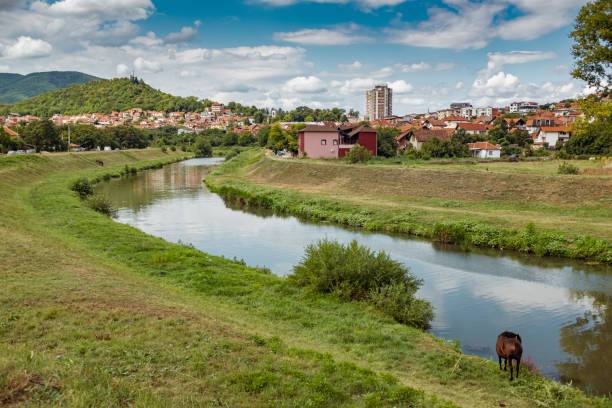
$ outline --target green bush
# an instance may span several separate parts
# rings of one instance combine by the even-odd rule
[[[91,182],[87,179],[83,177],[76,180],[72,183],[70,189],[78,193],[81,198],[83,199],[92,194],[93,194],[93,186]]]
[[[390,258],[384,251],[376,252],[353,241],[346,246],[336,241],[322,240],[308,246],[304,257],[299,264],[294,267],[294,274],[288,278],[299,286],[308,287],[317,292],[332,293],[344,300],[367,301],[399,322],[424,329],[433,317],[433,309],[428,302],[415,298],[415,294],[423,283],[413,275],[400,263]]]
[[[433,319],[434,315],[433,308],[429,302],[424,300],[415,298],[416,291],[418,290],[418,286],[404,282],[397,282],[371,290],[369,296],[369,301],[378,308],[399,322],[407,325],[424,329],[429,328],[428,323]]]
[[[99,194],[95,194],[87,198],[86,202],[87,206],[96,211],[108,216],[114,215],[114,209],[109,198],[103,195]]]
[[[162,146],[161,149],[161,150],[163,153],[167,153],[167,148],[166,146]]]
[[[574,165],[569,163],[563,162],[558,168],[558,174],[578,174],[579,170],[579,168],[578,167]]]
[[[351,163],[366,162],[371,159],[371,153],[369,150],[358,144],[355,144],[349,151],[346,155],[347,160]]]

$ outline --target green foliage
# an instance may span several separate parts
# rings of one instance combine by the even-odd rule
[[[425,328],[433,317],[433,309],[429,303],[414,297],[423,282],[416,278],[400,263],[390,258],[384,251],[376,253],[354,241],[346,246],[336,241],[321,240],[315,244],[309,245],[306,249],[304,258],[294,268],[294,274],[289,278],[299,286],[307,287],[317,292],[334,294],[345,300],[369,301],[380,310],[402,323],[421,328]]]
[[[63,88],[69,85],[77,83],[85,83],[100,79],[96,77],[78,72],[64,71],[54,71],[50,72],[42,72],[32,73],[24,76],[17,74],[0,74],[0,101],[12,104],[33,97],[42,93],[52,91],[59,88]]]
[[[591,86],[599,88],[610,88],[612,81],[612,3],[608,0],[593,0],[584,5],[576,18],[576,23],[570,35],[574,42],[572,52],[576,64],[572,74],[575,78],[584,80]]]
[[[249,131],[245,131],[240,134],[238,138],[237,143],[241,146],[251,146],[255,144],[256,140],[255,136]]]
[[[297,152],[297,141],[295,138],[294,134],[296,134],[295,129],[289,132],[284,132],[278,123],[275,123],[270,130],[267,136],[267,147],[272,150],[276,153],[285,149],[293,152]]]
[[[451,140],[441,140],[435,137],[423,143],[422,150],[422,155],[426,155],[430,157],[444,158],[465,157],[469,157],[470,153],[467,144],[463,143],[457,138],[451,138]]]
[[[563,150],[572,155],[583,155],[581,154],[612,156],[612,101],[600,102],[591,97],[580,103],[585,113],[585,119],[578,121],[575,125],[575,130],[572,136],[563,146]]]
[[[90,195],[94,193],[93,185],[87,178],[81,177],[73,182],[70,187],[71,190],[77,192],[82,199],[83,199]]]
[[[222,140],[222,145],[225,146],[233,146],[237,144],[238,142],[238,134],[232,131],[228,131],[223,137]]]
[[[167,148],[166,146],[162,146],[161,149],[161,150],[163,153],[167,153]]]
[[[212,155],[212,147],[210,141],[206,138],[202,136],[199,136],[194,145],[194,152],[197,158],[198,157],[211,157]]]
[[[104,215],[111,216],[115,211],[109,198],[104,195],[98,194],[94,194],[86,198],[85,202],[88,207]]]
[[[579,168],[571,163],[563,162],[558,168],[558,174],[572,174],[574,175],[579,173]]]
[[[54,151],[66,150],[66,142],[61,139],[59,130],[54,123],[47,119],[41,119],[43,120],[32,121],[20,132],[23,139],[27,144],[31,144],[36,150],[38,152],[45,150]]]
[[[377,155],[385,157],[393,157],[397,155],[397,142],[395,138],[402,132],[398,128],[385,127],[377,127]]]
[[[194,97],[183,98],[164,93],[149,86],[142,81],[135,82],[127,78],[116,78],[109,80],[104,79],[81,84],[74,84],[64,88],[41,94],[32,98],[15,104],[6,109],[12,112],[23,114],[33,114],[39,116],[49,116],[56,113],[70,115],[82,113],[109,113],[113,111],[123,111],[135,107],[139,107],[145,110],[176,111],[201,111],[205,105],[204,101],[200,101]]]
[[[359,144],[355,144],[349,151],[346,155],[347,160],[351,163],[366,162],[370,160],[371,156],[371,152],[367,149]]]

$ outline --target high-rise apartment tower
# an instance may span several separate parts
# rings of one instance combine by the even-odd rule
[[[366,92],[366,109],[367,111],[366,116],[369,121],[379,120],[392,115],[392,89],[385,85],[377,85],[375,88]]]

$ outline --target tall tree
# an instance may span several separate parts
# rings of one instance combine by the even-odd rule
[[[44,150],[50,150],[55,151],[64,150],[66,147],[66,143],[62,141],[59,130],[54,123],[47,119],[38,120],[30,122],[22,131],[22,136],[25,142],[34,146],[37,152]]]
[[[591,86],[601,89],[612,89],[612,2],[608,0],[595,0],[584,5],[577,16],[574,28],[570,35],[575,43],[572,49],[572,53],[575,59],[575,68],[572,72],[572,76],[584,80]]]

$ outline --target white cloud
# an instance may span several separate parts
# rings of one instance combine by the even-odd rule
[[[464,86],[464,82],[460,81],[455,85],[456,90],[457,89],[463,89]]]
[[[401,64],[397,66],[405,73],[411,73],[423,71],[442,71],[451,69],[455,67],[455,63],[439,63],[433,66],[428,63],[422,61],[418,63],[406,64]]]
[[[93,15],[103,19],[116,19],[139,20],[147,18],[155,9],[151,0],[61,0],[50,4],[45,1],[34,1],[31,6],[31,10],[35,12],[43,13],[50,16],[66,16],[89,17]]]
[[[0,65],[0,72],[5,72],[9,71],[10,67],[7,65]]]
[[[130,74],[130,69],[127,65],[123,64],[118,64],[116,67],[116,72],[119,77],[124,77]]]
[[[360,62],[356,60],[351,64],[338,64],[338,68],[344,71],[349,71],[358,70],[362,68],[363,66]]]
[[[144,36],[138,36],[134,38],[129,41],[131,44],[144,46],[145,47],[154,47],[162,45],[163,41],[157,37],[155,33],[150,31]]]
[[[285,83],[284,89],[290,92],[301,93],[318,93],[326,91],[326,87],[324,82],[318,78],[314,76],[310,76],[306,77],[302,76],[293,78]]]
[[[27,58],[34,58],[47,56],[51,54],[52,48],[51,44],[43,40],[34,38],[27,36],[20,36],[17,40],[17,42],[4,48],[3,55],[8,58],[16,59]]]
[[[421,23],[415,28],[407,24],[405,28],[386,29],[389,42],[422,47],[457,49],[479,49],[485,47],[494,37],[509,40],[525,40],[534,39],[571,23],[578,8],[584,4],[584,0],[494,0],[483,2],[468,0],[443,0],[448,8],[432,7],[428,10],[429,19]],[[518,17],[507,19],[507,13],[513,9],[521,11]]]
[[[354,34],[355,26],[348,29],[339,28],[335,29],[305,29],[293,32],[278,32],[274,34],[274,40],[281,41],[296,43],[306,45],[346,45],[361,42],[367,42],[371,40],[367,37]]]
[[[134,66],[135,70],[139,73],[157,73],[163,70],[159,62],[146,60],[142,57],[138,57],[134,62]]]
[[[531,51],[512,51],[505,53],[488,53],[487,55],[489,60],[485,71],[491,73],[501,71],[505,65],[512,64],[522,64],[537,61],[539,61],[556,58],[555,52]]]
[[[183,27],[180,32],[172,33],[168,34],[165,39],[165,43],[174,44],[183,42],[187,42],[191,40],[196,36],[198,32],[196,28],[190,27]]]
[[[393,82],[389,82],[388,85],[392,90],[394,95],[395,94],[403,94],[411,92],[414,88],[411,84],[407,83],[403,80],[398,80]]]
[[[287,6],[295,4],[302,2],[321,3],[332,3],[341,4],[354,3],[363,8],[368,9],[374,9],[379,8],[385,6],[393,6],[404,2],[407,0],[358,0],[354,1],[346,0],[258,0],[259,2],[274,6]]]
[[[384,67],[372,73],[371,75],[376,78],[384,78],[393,75],[394,71],[392,67]]]
[[[497,96],[505,96],[514,93],[519,82],[518,78],[511,74],[506,74],[500,71],[496,74],[487,78],[477,78],[472,87],[472,91],[469,93],[473,96],[488,96],[492,97]]]

